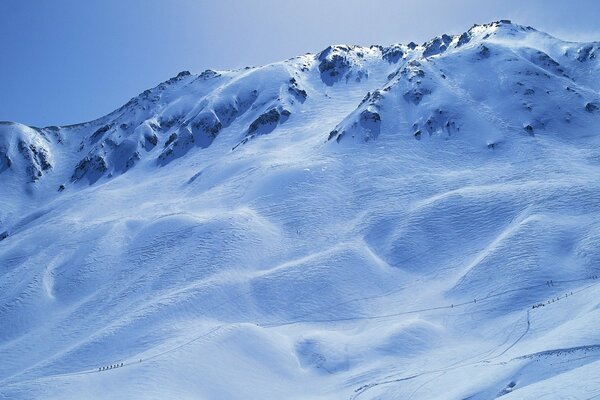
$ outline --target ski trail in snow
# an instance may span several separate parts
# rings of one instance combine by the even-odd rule
[[[51,375],[9,383],[3,386],[15,386],[27,383],[64,377],[77,376],[106,372],[136,365],[152,360],[158,359],[166,355],[182,349],[227,327],[232,327],[233,325],[222,324],[171,348],[141,359],[137,357],[131,361],[118,360],[113,363],[119,365],[122,361],[124,366],[105,370],[97,370],[102,366],[91,367],[83,370],[66,373]],[[513,342],[499,354],[482,360],[464,364],[464,361],[474,357],[469,357],[447,367],[429,371],[425,371],[405,377],[387,380],[364,385],[355,390],[355,394],[351,399],[356,399],[366,391],[374,387],[410,380],[425,375],[436,373],[445,373],[452,370],[491,361],[505,354],[522,340],[530,330],[530,309],[527,309],[526,330]],[[277,323],[256,323],[256,327],[270,328],[302,323],[328,323],[352,321],[370,319],[380,319],[430,311],[446,309],[452,309],[478,303],[471,301],[467,302],[415,310],[408,310],[403,312],[383,315],[366,316],[331,319],[300,320]],[[479,303],[511,292],[527,290],[544,286],[544,284],[513,289],[490,295],[475,300]],[[211,311],[230,303],[234,300],[249,293],[250,291],[239,294],[236,298],[215,305]],[[555,284],[576,282],[593,279],[589,277],[569,280],[554,281]],[[588,289],[600,283],[600,281],[573,292],[571,296]],[[7,382],[7,378],[1,382]]]
[[[523,333],[500,353],[494,356],[473,362],[465,363],[463,362],[473,357],[462,360],[447,367],[428,371],[424,371],[404,377],[366,384],[356,389],[350,399],[355,400],[368,390],[378,386],[402,382],[414,379],[426,375],[437,373],[442,373],[442,375],[450,371],[470,366],[478,365],[483,363],[487,363],[504,355],[522,341],[529,332],[531,326],[531,322],[530,318],[532,309],[527,309],[526,314],[526,327]],[[573,296],[586,290],[598,284],[597,282],[575,291],[574,290],[572,295],[561,297],[558,298],[563,299]],[[582,279],[576,279],[578,280],[562,281],[563,282],[569,282],[578,281]],[[420,385],[417,390],[423,387],[427,383]],[[534,310],[538,311],[544,309],[542,307]],[[439,376],[432,379],[432,381],[440,377]],[[593,278],[584,278],[588,280]],[[512,336],[512,332],[509,336]],[[600,395],[594,397],[600,397]],[[558,283],[559,281],[554,282]]]

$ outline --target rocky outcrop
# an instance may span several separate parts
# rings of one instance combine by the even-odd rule
[[[89,155],[79,161],[71,177],[71,181],[74,182],[78,181],[85,177],[87,178],[90,184],[94,183],[109,169],[103,156],[97,155]]]
[[[18,174],[22,174],[27,182],[31,183],[36,182],[53,169],[52,158],[50,150],[50,142],[42,130],[15,123],[0,123],[0,173],[7,171],[11,171]]]
[[[423,53],[423,57],[429,57],[440,54],[446,51],[452,40],[451,36],[444,34],[444,35],[437,37],[431,41],[423,44],[424,49]]]

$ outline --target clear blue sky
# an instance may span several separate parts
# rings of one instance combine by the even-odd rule
[[[134,96],[183,70],[198,72],[208,68],[223,69],[265,64],[308,52],[316,52],[330,44],[341,43],[366,45],[417,42],[421,43],[441,33],[461,33],[473,24],[508,18],[569,40],[600,40],[600,1],[516,0],[483,1],[479,0],[421,0],[417,1],[383,0],[262,0],[258,1],[224,0],[0,0],[0,120],[10,120],[38,126],[81,122],[99,117],[118,107]]]

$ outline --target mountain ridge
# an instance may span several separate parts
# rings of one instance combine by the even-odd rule
[[[104,118],[74,126],[34,128],[15,123],[0,124],[0,396],[12,399],[47,398],[298,398],[531,399],[560,396],[586,399],[598,395],[600,286],[600,157],[598,44],[565,42],[529,28],[500,21],[418,44],[362,47],[340,45],[263,67],[195,74],[184,72],[137,96]]]

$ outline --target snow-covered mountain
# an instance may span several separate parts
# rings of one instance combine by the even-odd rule
[[[11,399],[47,398],[366,399],[517,399],[560,398],[590,399],[600,396],[600,197],[600,43],[572,43],[504,20],[474,27],[459,35],[442,35],[427,42],[368,47],[339,45],[274,64],[231,71],[184,72],[143,93],[105,117],[79,125],[37,128],[10,122],[0,122],[0,398]]]

